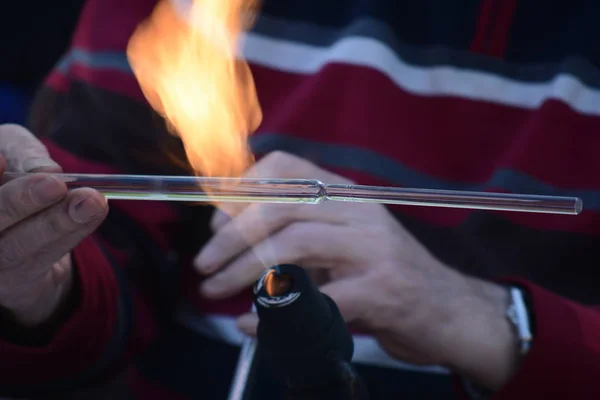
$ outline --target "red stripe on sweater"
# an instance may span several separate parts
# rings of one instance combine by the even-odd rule
[[[597,171],[600,171],[600,161],[596,149],[600,148],[600,118],[577,114],[561,102],[548,100],[537,110],[526,110],[489,103],[449,97],[426,97],[410,94],[398,88],[386,77],[373,69],[331,63],[316,76],[301,76],[254,66],[253,71],[265,117],[260,132],[284,132],[301,138],[329,143],[340,143],[374,151],[382,155],[401,161],[404,166],[441,179],[477,183],[486,182],[497,168],[505,168],[519,171],[548,184],[565,188],[580,189],[598,189]]]
[[[517,0],[501,0],[500,8],[496,17],[493,28],[490,46],[488,54],[494,57],[503,58],[509,38],[509,33],[512,23],[516,7]]]
[[[58,92],[63,93],[68,92],[71,84],[71,79],[60,72],[55,70],[50,73],[45,82],[45,84],[52,88],[54,90]]]
[[[474,52],[479,53],[483,52],[483,47],[489,33],[489,24],[490,24],[495,0],[482,0],[481,3],[476,25],[475,34],[472,42],[470,48],[470,50]]]
[[[87,2],[81,14],[79,22],[73,37],[73,43],[74,47],[90,50],[101,51],[107,50],[114,51],[124,51],[130,37],[137,25],[149,15],[156,4],[155,0],[92,0]],[[106,26],[109,20],[111,25]]]
[[[480,9],[474,38],[471,44],[471,51],[499,58],[503,57],[506,48],[508,36],[513,17],[516,7],[516,0],[482,0]]]

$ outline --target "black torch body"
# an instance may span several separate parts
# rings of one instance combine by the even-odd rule
[[[368,396],[360,379],[353,368],[351,361],[354,349],[352,337],[334,301],[319,291],[302,268],[288,263],[269,268],[257,282],[254,289],[254,301],[259,318],[258,335],[259,348],[263,356],[270,361],[274,371],[287,387],[288,399],[366,400]]]

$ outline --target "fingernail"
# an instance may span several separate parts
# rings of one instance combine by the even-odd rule
[[[30,193],[33,200],[38,204],[46,204],[51,203],[57,200],[66,194],[66,190],[64,186],[56,179],[49,176],[33,184],[30,189]]]
[[[86,197],[81,197],[74,200],[69,207],[69,214],[74,221],[81,223],[87,223],[95,219],[104,213],[106,202],[95,197],[90,196]]]

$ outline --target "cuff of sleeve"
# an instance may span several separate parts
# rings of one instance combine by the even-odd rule
[[[81,298],[72,315],[54,335],[51,342],[46,347],[27,347],[0,341],[0,369],[3,373],[0,377],[0,394],[18,394],[45,393],[79,385],[83,381],[89,380],[113,352],[111,348],[117,346],[118,336],[123,335],[122,322],[122,302],[118,280],[110,263],[95,240],[91,237],[84,240],[73,252],[81,293]]]
[[[600,343],[597,336],[600,331],[600,313],[574,303],[520,278],[502,278],[498,282],[504,284],[510,284],[521,287],[529,294],[531,311],[534,322],[534,338],[529,352],[523,359],[516,374],[503,388],[490,398],[490,400],[543,398],[550,399],[578,398],[583,399],[600,398],[600,388],[597,384],[597,378],[600,374]]]

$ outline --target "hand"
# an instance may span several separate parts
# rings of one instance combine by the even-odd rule
[[[306,267],[313,276],[321,272],[320,280],[328,280],[329,271],[338,274],[336,267],[346,265],[345,271],[358,272],[358,268],[366,267],[380,258],[389,258],[389,252],[378,250],[387,249],[380,240],[388,240],[390,230],[398,229],[398,225],[382,205],[325,202],[319,205],[277,204],[251,204],[229,203],[221,205],[227,212],[217,211],[211,224],[215,234],[203,249],[197,259],[197,266],[202,274],[212,275],[202,286],[203,295],[213,298],[224,298],[235,294],[253,284],[265,268],[278,263],[297,263]],[[349,180],[318,168],[305,160],[283,153],[275,152],[266,156],[248,172],[247,176],[257,178],[277,177],[286,178],[306,178],[317,179],[327,183],[350,184]]]
[[[416,364],[435,364],[448,366],[489,388],[496,388],[508,380],[514,366],[516,345],[510,327],[504,315],[508,302],[507,292],[501,287],[467,277],[443,265],[403,228],[384,206],[375,204],[326,202],[318,205],[229,204],[227,209],[232,218],[219,211],[211,221],[215,234],[198,255],[196,264],[201,273],[210,277],[202,283],[201,291],[206,297],[221,298],[232,295],[252,284],[266,268],[277,263],[295,263],[311,271],[326,271],[322,290],[335,300],[346,320],[373,334],[384,348],[395,357]],[[284,153],[273,153],[260,160],[248,174],[254,177],[311,178],[327,183],[352,183],[341,177],[325,171],[306,161]],[[256,316],[249,314],[239,320],[240,328],[250,334],[254,333],[257,321]]]
[[[48,173],[61,171],[60,167],[51,159],[45,147],[30,132],[16,125],[1,125],[0,130],[0,177],[5,171],[18,172],[40,172],[5,182],[0,188],[0,306],[19,324],[25,327],[32,327],[44,323],[51,316],[68,294],[72,285],[72,268],[70,252],[77,243],[96,229],[107,213],[107,204],[102,194],[90,189],[79,189],[68,192],[64,183]]]

